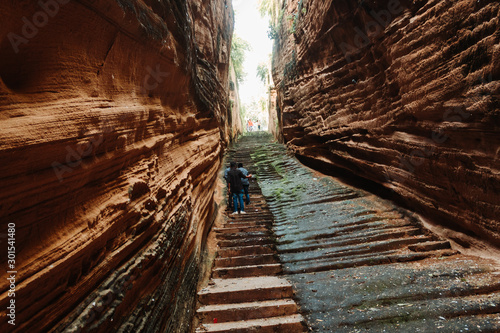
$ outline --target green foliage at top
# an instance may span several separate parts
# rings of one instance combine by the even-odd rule
[[[268,34],[268,38],[272,40],[278,39],[279,35],[276,25],[274,25],[271,21],[269,24]]]
[[[268,16],[273,19],[274,9],[276,5],[279,0],[259,0],[258,3],[258,9],[262,17]]]
[[[278,39],[278,29],[282,19],[284,11],[284,8],[279,9],[283,4],[281,0],[258,0],[258,8],[260,13],[262,17],[269,17],[269,25],[268,36],[271,40]]]
[[[243,82],[246,75],[247,75],[243,70],[243,65],[245,58],[245,53],[251,50],[250,44],[246,41],[235,34],[233,36],[231,48],[231,60],[236,73],[236,78],[239,83]]]
[[[257,77],[266,85],[268,82],[269,69],[266,63],[262,62],[257,67]]]

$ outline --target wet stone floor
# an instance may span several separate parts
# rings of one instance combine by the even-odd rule
[[[417,219],[392,203],[365,191],[348,186],[332,177],[324,176],[305,167],[280,144],[272,142],[270,135],[261,133],[242,137],[232,149],[240,156],[250,155],[251,164],[245,167],[257,176],[258,183],[274,217],[273,230],[276,236],[276,246],[283,269],[283,276],[292,283],[296,300],[310,330],[318,332],[500,332],[500,273],[492,261],[463,255],[452,249],[449,242],[436,236],[420,226]]]

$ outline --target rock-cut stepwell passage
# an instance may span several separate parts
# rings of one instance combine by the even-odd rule
[[[199,300],[205,305],[197,311],[207,323],[198,331],[225,332],[246,332],[250,330],[223,323],[242,319],[244,315],[260,317],[259,311],[269,316],[280,316],[299,321],[294,299],[310,330],[317,332],[500,332],[500,272],[494,262],[462,254],[452,248],[450,243],[423,228],[416,217],[389,202],[367,192],[348,186],[333,178],[318,174],[303,166],[280,144],[272,143],[269,135],[259,134],[244,137],[234,146],[229,158],[246,163],[249,169],[257,175],[259,182],[251,185],[254,204],[247,209],[251,214],[228,218],[224,228],[216,230],[219,240],[218,254],[209,285],[199,292]],[[254,332],[275,332],[280,330],[255,321]],[[279,303],[282,312],[278,313],[267,309]],[[253,298],[257,290],[268,299]],[[267,211],[269,205],[272,216]]]

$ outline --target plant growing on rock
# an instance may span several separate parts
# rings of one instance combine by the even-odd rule
[[[272,40],[278,39],[279,35],[276,25],[274,25],[271,21],[269,24],[269,29],[267,33],[268,33],[268,38]]]
[[[279,30],[281,25],[285,10],[284,9],[284,3],[279,0],[259,0],[258,5],[258,9],[262,17],[269,17],[269,26],[268,35],[269,39],[273,40],[277,40],[279,36]],[[281,5],[281,9],[279,8]]]

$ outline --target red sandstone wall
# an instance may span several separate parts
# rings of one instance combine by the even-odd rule
[[[0,256],[0,305],[2,316],[0,331],[33,332],[49,331],[98,332],[121,329],[128,332],[186,332],[192,313],[202,243],[214,213],[212,191],[224,145],[232,135],[227,113],[229,55],[233,23],[231,1],[123,0],[44,0],[39,1],[2,1],[0,33]],[[9,298],[10,283],[6,280],[8,225],[15,226],[15,260],[11,269],[15,271],[15,296]],[[15,326],[8,325],[4,310],[15,299]]]
[[[381,184],[397,193],[410,207],[437,223],[478,236],[495,244],[500,244],[500,24],[500,5],[498,1],[476,0],[361,1],[297,0],[285,2],[284,18],[275,47],[273,73],[278,92],[278,114],[282,138],[304,161],[327,170],[343,170]]]

